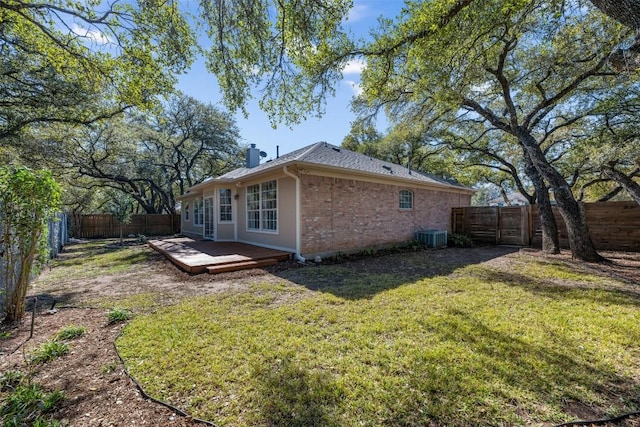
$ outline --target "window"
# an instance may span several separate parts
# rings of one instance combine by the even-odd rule
[[[199,226],[203,225],[204,221],[204,215],[203,200],[201,199],[195,199],[194,202],[194,211],[193,213],[194,219],[193,221],[194,225]]]
[[[232,222],[232,202],[231,189],[219,189],[219,222]]]
[[[251,230],[270,231],[277,231],[277,181],[274,180],[254,185],[247,187],[247,228]]]
[[[404,210],[408,210],[413,209],[413,192],[412,192],[408,190],[401,190],[399,193],[399,208]]]
[[[185,204],[184,213],[185,221],[189,221],[190,220],[189,209],[189,204],[187,203]]]

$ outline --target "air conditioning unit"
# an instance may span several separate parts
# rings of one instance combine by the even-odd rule
[[[425,245],[429,248],[441,248],[447,246],[447,230],[441,230],[429,229],[427,230],[421,230],[414,233],[414,239],[420,242]]]

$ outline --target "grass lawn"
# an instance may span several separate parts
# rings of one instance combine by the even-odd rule
[[[127,273],[136,269],[141,264],[156,254],[145,246],[119,246],[117,238],[108,240],[91,240],[78,244],[67,246],[63,252],[55,259],[51,261],[52,271],[44,278],[39,278],[38,283],[45,285],[71,279],[82,279],[86,280],[106,275]]]
[[[537,425],[576,419],[576,408],[588,408],[593,414],[610,415],[640,409],[640,300],[617,289],[622,284],[572,269],[569,264],[541,261],[533,257],[514,255],[507,266],[469,265],[440,276],[407,280],[401,272],[377,273],[347,268],[348,264],[298,269],[296,283],[284,280],[280,283],[257,283],[248,288],[193,298],[132,320],[116,343],[131,373],[152,396],[171,402],[197,417],[210,420],[222,426],[416,426]]]

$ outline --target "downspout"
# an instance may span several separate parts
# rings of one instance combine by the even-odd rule
[[[283,172],[294,179],[296,184],[295,199],[296,197],[296,252],[294,255],[295,259],[299,261],[304,263],[306,261],[304,257],[301,256],[301,185],[300,178],[296,174],[289,172],[287,164],[283,168]]]

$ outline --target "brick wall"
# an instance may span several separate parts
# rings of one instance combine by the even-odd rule
[[[301,215],[302,227],[302,255],[307,256],[318,254],[325,255],[339,251],[345,252],[405,242],[412,239],[414,231],[419,227],[450,230],[451,207],[468,206],[470,202],[470,195],[345,179],[303,175],[301,179],[302,207]],[[414,210],[399,210],[399,191],[405,189],[414,192]]]

